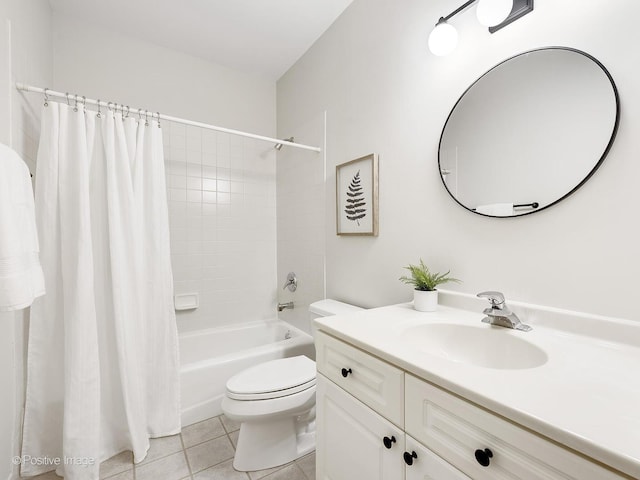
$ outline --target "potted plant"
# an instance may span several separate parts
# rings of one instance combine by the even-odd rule
[[[449,276],[450,272],[442,273],[437,272],[432,273],[421,258],[419,265],[410,265],[405,268],[411,272],[411,276],[402,276],[399,280],[403,282],[414,286],[414,308],[419,311],[429,312],[437,310],[437,286],[449,282],[460,282],[460,280]]]

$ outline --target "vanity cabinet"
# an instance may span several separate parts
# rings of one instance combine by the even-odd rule
[[[380,480],[470,480],[469,478],[407,435],[400,429],[365,405],[324,376],[319,374],[317,378],[316,463],[316,475],[318,479],[329,480],[352,480],[357,479]]]
[[[316,336],[317,368],[317,431],[316,474],[320,480],[351,480],[355,478],[394,480],[517,480],[611,480],[624,478],[588,459],[444,390],[345,342],[319,331]]]
[[[378,480],[471,480],[404,432],[404,371],[341,341],[319,332],[317,336],[316,355],[318,368],[316,402],[316,478],[327,480],[350,480],[357,479]]]

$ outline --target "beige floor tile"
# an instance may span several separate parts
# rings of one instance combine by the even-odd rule
[[[194,475],[194,480],[249,480],[249,476],[245,473],[236,471],[233,467],[233,460],[229,460],[220,464],[200,472]]]
[[[131,451],[126,451],[120,453],[101,463],[100,468],[100,479],[104,479],[115,475],[133,468],[133,455]]]
[[[239,430],[237,430],[235,431],[228,434],[228,435],[235,449],[236,448],[237,448],[238,439],[239,435]]]
[[[147,464],[135,467],[135,476],[136,480],[178,480],[190,476],[190,474],[184,451],[176,453]]]
[[[227,434],[218,416],[199,423],[183,428],[182,433],[182,437],[185,448],[187,448],[221,436]]]
[[[183,449],[182,443],[180,435],[175,435],[171,436],[163,437],[152,439],[150,439],[150,447],[144,460],[137,465],[140,466],[147,464],[158,459],[180,451]]]
[[[311,480],[315,480],[315,470],[316,462],[315,451],[299,459],[295,462],[302,470],[307,478],[307,479]]]
[[[51,471],[34,477],[20,477],[20,479],[35,480],[59,480],[63,477],[56,476],[55,471]]]
[[[230,419],[223,414],[219,417],[227,433],[230,433],[239,430],[240,426],[240,422],[233,420]]]
[[[104,480],[134,480],[134,473],[133,469],[126,471],[107,478],[107,479]]]
[[[264,477],[264,480],[307,480],[305,475],[301,468],[295,463],[287,466],[281,469],[276,472]]]
[[[187,449],[186,452],[192,473],[196,473],[218,464],[229,459],[233,458],[235,451],[227,435],[218,438]]]
[[[275,472],[284,468],[290,464],[285,464],[287,465],[283,465],[272,468],[257,471],[251,472],[249,472],[249,477],[250,475],[251,480],[256,480],[261,479]]]

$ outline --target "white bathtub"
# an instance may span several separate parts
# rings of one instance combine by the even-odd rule
[[[285,322],[275,320],[266,322],[255,322],[184,333],[180,335],[182,423],[183,427],[221,414],[221,403],[225,393],[225,386],[228,379],[235,374],[249,367],[268,360],[299,355],[305,355],[315,360],[315,352],[312,336]]]

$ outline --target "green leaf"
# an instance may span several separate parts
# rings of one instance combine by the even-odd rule
[[[427,291],[435,291],[437,286],[445,283],[452,282],[460,283],[462,281],[460,280],[449,276],[450,270],[444,273],[440,273],[438,272],[432,273],[421,258],[419,265],[411,265],[411,264],[404,268],[410,271],[411,276],[403,276],[398,279],[402,282],[413,286],[416,290]]]

